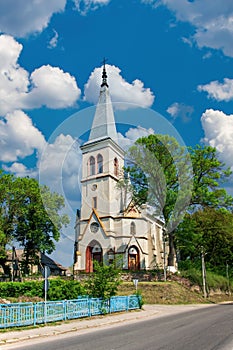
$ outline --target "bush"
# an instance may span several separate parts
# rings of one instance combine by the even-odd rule
[[[78,296],[86,294],[86,290],[85,289],[80,283],[81,282],[71,280],[67,281],[60,279],[55,279],[50,281],[50,287],[48,291],[48,299],[51,300],[62,300],[66,299],[68,300],[73,299],[77,299]]]
[[[208,289],[212,289],[215,290],[219,289],[223,291],[228,291],[229,287],[233,290],[233,282],[228,280],[226,277],[215,273],[211,271],[207,271],[206,274],[206,280]],[[181,270],[180,273],[181,276],[187,278],[191,281],[192,284],[201,286],[202,287],[203,283],[202,278],[202,273],[201,271],[194,268],[189,269],[191,270]]]
[[[106,266],[108,265],[102,265],[100,264],[96,261],[94,261],[94,271],[89,277],[85,284],[86,289],[87,293],[90,297],[108,299],[112,296],[116,295],[119,284],[121,283],[119,270],[118,270],[112,265]]]
[[[43,281],[29,281],[25,282],[0,282],[0,296],[3,298],[18,298],[22,296],[29,297],[35,297],[44,298]],[[71,281],[65,281],[59,278],[50,280],[49,279],[50,287],[47,295],[49,300],[77,299],[78,295],[86,294],[84,287],[77,281],[69,280]]]

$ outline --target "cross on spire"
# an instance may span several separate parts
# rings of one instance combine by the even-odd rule
[[[101,87],[106,86],[108,87],[107,80],[107,75],[106,71],[105,66],[107,60],[108,59],[104,58],[102,63],[103,65],[102,80],[102,82]]]

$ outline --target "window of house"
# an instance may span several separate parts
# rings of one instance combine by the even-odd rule
[[[119,168],[118,160],[116,157],[114,160],[114,175],[117,176],[118,176],[118,166]]]
[[[94,209],[97,209],[97,197],[93,197],[92,200],[92,205]]]
[[[135,222],[131,222],[130,227],[130,233],[131,235],[135,235],[136,233],[136,226]]]
[[[89,171],[90,175],[95,175],[95,159],[92,155],[89,160],[90,172]]]
[[[103,158],[101,154],[98,154],[97,159],[97,172],[99,173],[103,173]]]

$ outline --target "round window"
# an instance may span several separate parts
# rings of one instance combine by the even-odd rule
[[[97,188],[97,184],[93,184],[92,187],[92,189],[94,192]]]
[[[91,232],[96,233],[99,229],[99,224],[95,222],[93,224],[92,222],[90,226]]]

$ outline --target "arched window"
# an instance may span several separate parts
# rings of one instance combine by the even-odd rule
[[[118,159],[116,158],[114,158],[114,175],[117,176],[118,176],[118,170],[119,172],[118,166],[119,168]]]
[[[97,157],[97,172],[99,173],[103,173],[103,158],[101,154],[98,154]]]
[[[136,226],[135,222],[131,222],[130,227],[130,233],[131,235],[135,235],[136,233]]]
[[[92,155],[89,160],[89,168],[90,166],[89,170],[90,168],[89,174],[91,175],[95,175],[95,159]]]

